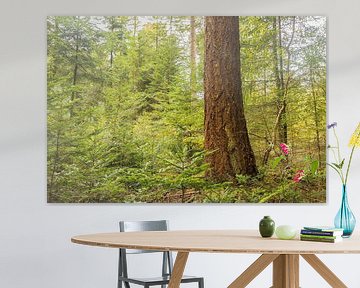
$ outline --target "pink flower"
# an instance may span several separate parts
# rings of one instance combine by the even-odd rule
[[[284,154],[284,155],[288,155],[289,153],[289,149],[288,145],[287,145],[284,143],[280,143],[280,147],[282,151]]]
[[[293,179],[293,180],[295,183],[299,183],[305,175],[305,174],[304,170],[298,170],[295,175]]]

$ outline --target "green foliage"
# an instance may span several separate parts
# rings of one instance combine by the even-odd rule
[[[309,17],[296,17],[296,33],[292,42],[290,42],[292,17],[282,17],[284,46],[290,43],[288,48],[278,47],[284,57],[285,74],[288,85],[287,94],[289,144],[292,148],[292,156],[287,158],[280,153],[277,139],[272,143],[273,128],[278,108],[272,45],[274,36],[273,17],[240,17],[243,96],[251,143],[257,159],[259,173],[255,178],[238,174],[233,182],[214,183],[205,177],[209,167],[205,160],[208,152],[204,148],[204,101],[203,97],[204,43],[204,22],[202,17],[196,17],[196,66],[191,68],[189,45],[190,26],[188,17],[168,16],[141,17],[117,16],[94,17],[66,16],[49,16],[48,21],[47,98],[48,114],[48,201],[85,203],[102,202],[162,202],[235,203],[320,202],[324,202],[325,169],[322,165],[325,154],[322,148],[325,142],[325,94],[326,88],[325,43],[325,26],[322,20]],[[292,179],[297,169],[305,169],[307,176],[299,183],[294,183]],[[195,94],[190,86],[191,74],[196,75]],[[265,152],[270,147],[267,161],[263,161]]]
[[[317,172],[319,167],[319,162],[318,160],[314,160],[313,162],[312,160],[310,167],[310,171],[312,175],[316,175]]]
[[[273,169],[277,168],[281,161],[286,160],[286,157],[283,155],[279,155],[281,156],[276,157],[270,161],[270,167]]]

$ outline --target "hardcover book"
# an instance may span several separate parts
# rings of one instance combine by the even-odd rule
[[[302,235],[311,235],[328,236],[341,236],[343,234],[343,230],[329,231],[311,230],[306,229],[302,229],[301,232]]]
[[[333,238],[324,238],[308,237],[304,237],[302,234],[300,237],[301,241],[309,241],[318,242],[331,243],[335,243],[340,242],[342,241],[342,237],[338,237],[331,239]]]
[[[342,237],[340,236],[331,236],[315,235],[308,235],[300,234],[301,238],[314,239],[338,239],[338,238],[342,239]]]
[[[343,229],[342,228],[338,228],[331,226],[304,226],[303,229],[315,231],[339,231],[343,232]]]

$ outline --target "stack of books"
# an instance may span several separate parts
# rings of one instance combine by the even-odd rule
[[[304,227],[301,231],[300,235],[300,239],[303,241],[310,241],[321,242],[336,243],[342,241],[343,229],[339,228],[329,227]]]

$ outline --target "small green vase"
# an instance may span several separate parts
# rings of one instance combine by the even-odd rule
[[[271,218],[270,216],[264,216],[264,217],[259,223],[259,231],[262,237],[272,237],[274,233],[275,229],[275,223]]]

